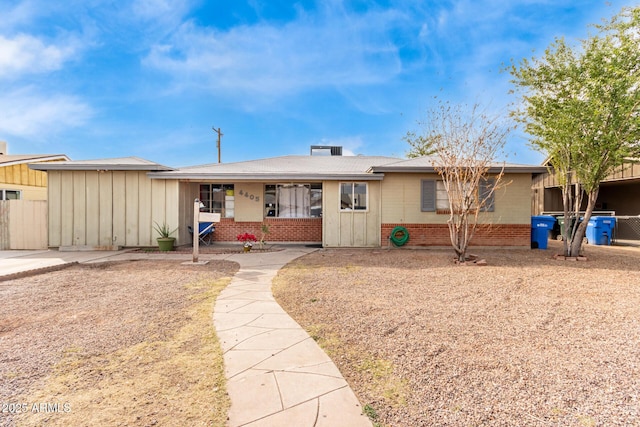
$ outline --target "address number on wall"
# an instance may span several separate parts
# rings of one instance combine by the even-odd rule
[[[260,196],[241,190],[239,190],[238,193],[239,196],[243,196],[248,199],[256,202],[260,202]]]

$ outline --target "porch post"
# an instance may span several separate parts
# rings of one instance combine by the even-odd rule
[[[199,253],[199,216],[200,202],[197,197],[194,201],[194,206],[193,229],[193,263],[198,263]]]

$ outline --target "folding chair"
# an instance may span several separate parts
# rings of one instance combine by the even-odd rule
[[[215,231],[215,227],[213,222],[199,222],[199,230],[198,237],[201,244],[208,246],[212,244],[213,231]],[[190,224],[188,227],[189,232],[193,237],[193,228]]]

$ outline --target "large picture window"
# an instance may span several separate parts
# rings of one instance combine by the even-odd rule
[[[310,184],[287,184],[265,185],[265,211],[264,215],[268,217],[297,218],[320,217],[322,214],[322,183],[314,183]]]
[[[367,192],[368,188],[367,183],[360,183],[353,182],[349,183],[340,183],[340,190],[341,210],[367,210],[368,196]]]
[[[202,212],[216,213],[220,213],[222,217],[231,218],[235,216],[235,205],[234,184],[200,184],[200,201],[205,205],[201,209]]]

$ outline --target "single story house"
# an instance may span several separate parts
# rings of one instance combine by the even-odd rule
[[[409,232],[408,246],[449,246],[447,198],[430,157],[407,159],[373,156],[297,156],[293,155],[231,163],[220,163],[180,168],[172,168],[138,158],[127,158],[30,165],[33,169],[47,171],[49,175],[49,243],[51,247],[70,246],[108,247],[113,246],[155,246],[154,223],[166,223],[176,231],[177,245],[192,243],[187,227],[192,222],[195,198],[202,202],[202,211],[220,213],[221,219],[214,234],[214,242],[235,242],[238,234],[248,232],[260,237],[263,223],[270,228],[265,241],[320,244],[324,247],[379,247],[388,245],[391,231],[395,226],[404,226]],[[531,188],[532,176],[544,172],[545,167],[501,163],[493,166],[489,174],[495,174],[504,168],[504,180],[510,184],[497,191],[488,210],[480,214],[484,226],[477,233],[471,244],[482,245],[530,247]]]

